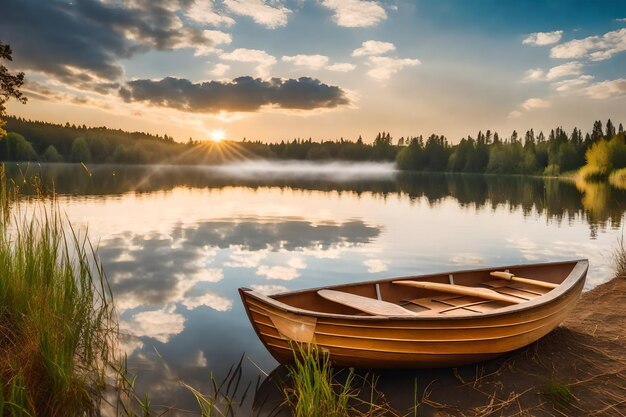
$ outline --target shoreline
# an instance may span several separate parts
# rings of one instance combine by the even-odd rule
[[[384,401],[400,416],[442,417],[448,416],[469,417],[516,417],[563,416],[572,417],[603,416],[626,416],[626,312],[623,308],[626,304],[626,277],[619,277],[598,286],[582,295],[573,312],[558,328],[535,343],[497,359],[477,364],[454,368],[411,370],[357,370],[357,374],[365,380],[376,377],[376,394],[383,394]],[[287,378],[287,369],[279,365],[263,383],[256,395],[253,411],[260,416],[288,417],[289,413],[283,409],[276,413],[283,399],[277,387]]]
[[[626,310],[626,277],[618,277],[583,294],[572,313],[557,329],[538,341],[518,351],[495,360],[471,366],[435,371],[431,378],[423,379],[418,383],[422,399],[417,415],[438,417],[446,415],[471,416],[626,416]],[[381,390],[388,392],[381,384]]]

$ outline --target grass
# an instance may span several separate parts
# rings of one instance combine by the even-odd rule
[[[81,237],[65,225],[53,198],[36,203],[36,213],[24,213],[19,208],[19,195],[15,186],[7,183],[3,166],[0,176],[0,336],[0,415],[23,416],[43,416],[93,415],[97,413],[105,386],[105,367],[112,361],[114,338],[116,331],[110,294],[103,271],[88,240]]]
[[[382,394],[376,390],[377,379],[373,375],[371,379],[366,375],[359,378],[352,368],[337,370],[332,368],[328,352],[323,351],[314,345],[293,344],[292,348],[294,353],[294,363],[288,367],[291,381],[283,389],[286,404],[294,417],[345,417],[384,416],[401,416],[387,402]],[[418,404],[413,408],[416,413]]]
[[[354,380],[354,370],[349,370],[345,383],[341,384],[334,383],[335,375],[330,365],[329,355],[312,345],[298,345],[293,345],[294,351],[294,364],[288,368],[293,382],[293,387],[287,387],[284,392],[286,399],[292,410],[294,417],[342,417],[356,414],[351,405],[358,395],[357,390],[351,387]]]
[[[613,254],[613,258],[615,271],[615,276],[617,277],[626,278],[626,247],[624,241],[624,236],[622,235],[618,240],[617,246],[614,250]]]
[[[544,388],[544,393],[551,401],[557,405],[562,407],[570,404],[573,398],[570,386],[565,384],[560,383],[553,379],[549,379]]]

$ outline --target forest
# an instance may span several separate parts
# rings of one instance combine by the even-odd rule
[[[317,142],[310,139],[283,140],[275,143],[266,143],[256,140],[226,141],[219,143],[189,139],[186,143],[177,142],[171,137],[138,132],[128,132],[101,127],[76,126],[68,123],[64,125],[6,117],[6,129],[9,133],[0,140],[0,159],[6,161],[22,161],[135,164],[182,164],[189,165],[222,163],[244,159],[296,160],[395,161],[399,170],[423,172],[451,172],[540,175],[552,176],[579,171],[587,178],[604,179],[618,170],[623,176],[626,165],[626,146],[623,126],[620,122],[617,128],[610,119],[604,124],[600,121],[594,122],[591,132],[584,133],[576,127],[569,134],[560,126],[545,134],[531,129],[521,135],[514,131],[506,138],[490,130],[462,138],[454,145],[443,135],[401,137],[396,140],[387,132],[380,132],[370,143],[360,137],[355,141],[343,139]]]

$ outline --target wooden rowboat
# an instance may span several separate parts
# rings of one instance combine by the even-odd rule
[[[582,291],[588,268],[587,259],[565,262],[519,265],[390,279],[289,292],[270,296],[245,288],[239,290],[249,318],[258,336],[275,359],[281,363],[293,361],[291,342],[313,343],[330,353],[330,358],[336,365],[372,368],[407,368],[456,366],[490,359],[532,343],[551,331],[563,321],[574,306]]]

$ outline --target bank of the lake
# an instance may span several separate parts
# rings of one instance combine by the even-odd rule
[[[211,371],[219,381],[245,353],[241,385],[254,384],[262,370],[270,374],[277,365],[254,335],[237,295],[237,287],[252,287],[272,292],[380,278],[495,265],[590,258],[587,290],[612,278],[610,255],[623,228],[626,192],[607,183],[582,185],[556,179],[501,176],[399,173],[387,165],[360,167],[336,165],[309,166],[302,163],[285,170],[285,165],[220,169],[205,167],[100,165],[58,164],[25,164],[7,166],[9,177],[27,193],[32,174],[43,178],[41,183],[55,187],[59,207],[81,232],[88,226],[108,276],[119,316],[129,371],[137,376],[135,386],[140,399],[147,392],[154,403],[189,410],[197,409],[196,401],[181,381],[205,393],[212,390]],[[421,390],[426,374],[414,371],[402,388],[391,387],[392,392],[405,399],[413,398],[413,379],[417,376]],[[28,214],[38,200],[36,193],[20,201],[20,208]]]

